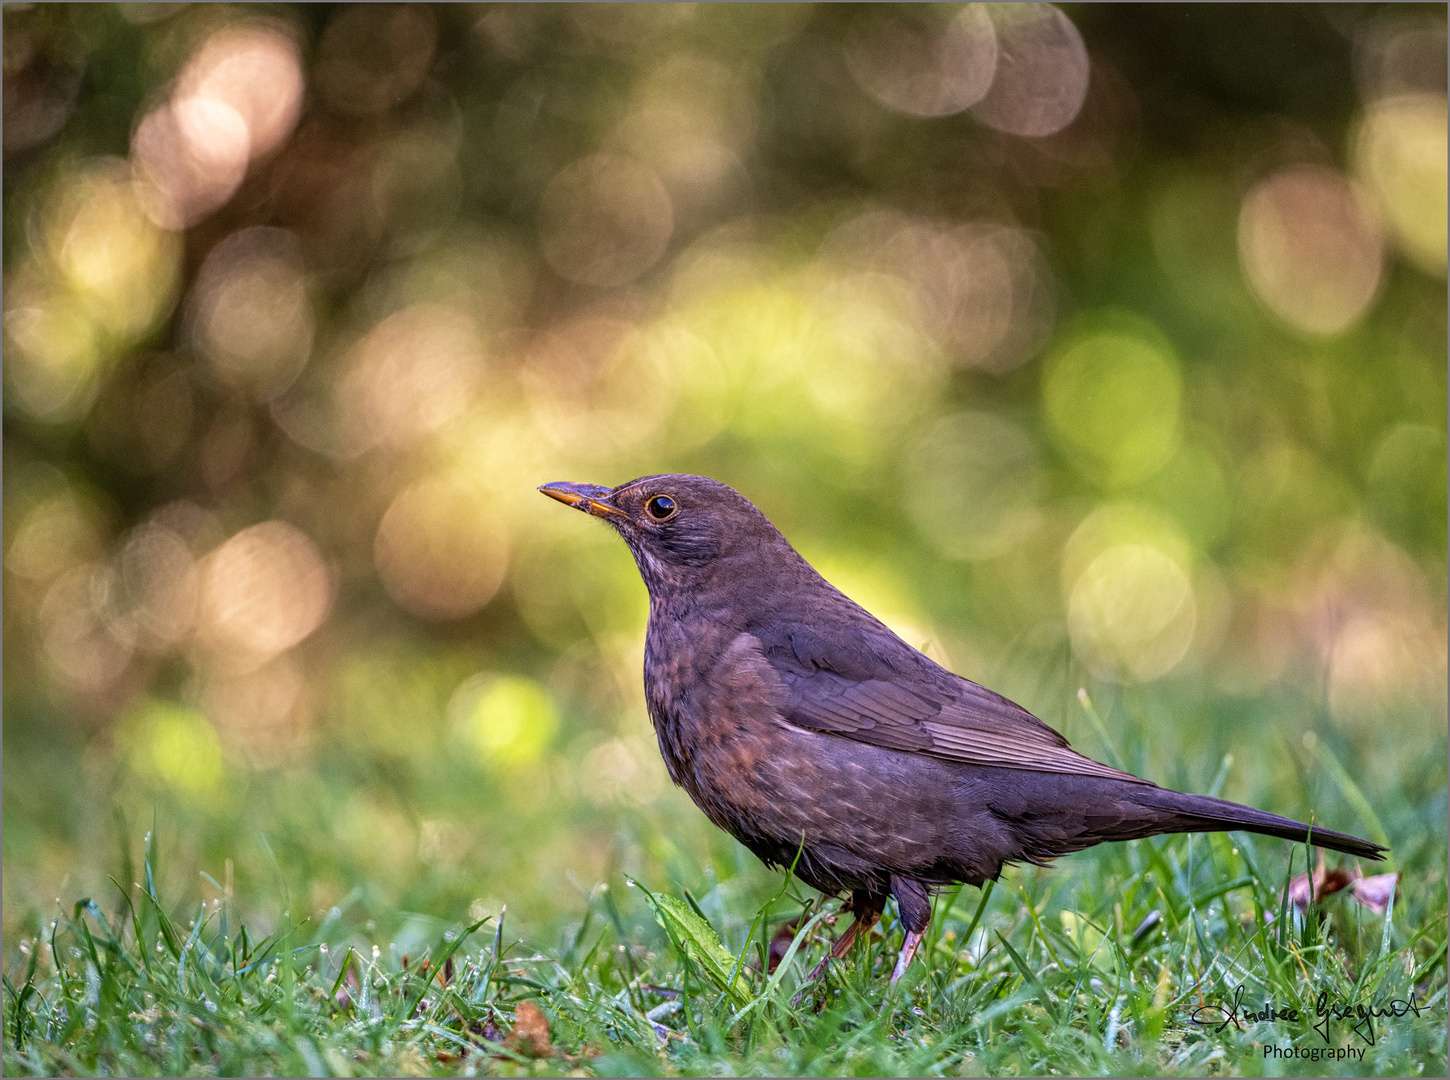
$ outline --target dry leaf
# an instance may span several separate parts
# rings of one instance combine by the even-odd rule
[[[1357,867],[1352,872],[1339,868],[1326,871],[1324,851],[1320,849],[1318,863],[1313,875],[1312,899],[1316,903],[1352,884],[1360,876]],[[1299,874],[1291,880],[1288,892],[1290,901],[1302,912],[1307,912],[1311,899],[1310,879],[1308,874]]]
[[[1348,887],[1354,899],[1379,914],[1387,907],[1391,890],[1397,879],[1397,872],[1364,877],[1357,864],[1349,870],[1342,867],[1326,870],[1324,852],[1320,849],[1318,864],[1313,875],[1312,899],[1316,903]],[[1307,912],[1311,900],[1310,877],[1306,874],[1299,874],[1291,880],[1288,890],[1289,900],[1302,912]]]
[[[541,1009],[533,1001],[525,1000],[516,1005],[514,1028],[504,1044],[516,1052],[529,1056],[541,1058],[552,1056],[554,1052],[550,1039],[550,1032],[547,1020]]]

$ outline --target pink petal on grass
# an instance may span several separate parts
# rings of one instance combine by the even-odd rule
[[[1378,914],[1383,913],[1388,905],[1398,877],[1398,873],[1387,873],[1358,879],[1352,887],[1352,893],[1355,899]]]
[[[1324,853],[1320,850],[1318,865],[1314,871],[1312,893],[1309,874],[1296,875],[1291,881],[1288,888],[1288,899],[1302,912],[1307,912],[1312,898],[1315,903],[1361,880],[1357,866],[1352,871],[1342,868],[1326,869]]]

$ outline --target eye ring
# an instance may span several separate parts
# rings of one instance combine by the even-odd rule
[[[661,494],[653,496],[646,501],[645,508],[646,512],[653,520],[661,522],[671,519],[678,511],[678,505],[675,499],[670,496]]]

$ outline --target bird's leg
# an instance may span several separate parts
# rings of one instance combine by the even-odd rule
[[[832,959],[841,959],[848,953],[860,931],[861,924],[858,918],[846,931],[841,934],[826,955],[810,972],[807,977],[806,982],[811,983],[820,978],[828,968]]]
[[[896,899],[902,923],[906,931],[905,940],[892,974],[890,982],[893,987],[905,973],[923,938],[930,921],[931,911],[930,899],[924,886],[915,880],[902,878],[893,875],[891,879],[891,890]]]
[[[908,931],[890,980],[891,985],[895,985],[905,972],[916,952],[918,947],[924,936],[924,931]]]
[[[827,955],[808,975],[807,982],[813,982],[824,974],[832,958],[841,959],[846,956],[859,936],[864,933],[868,935],[884,909],[885,895],[870,893],[864,890],[854,890],[847,905],[854,917],[852,925],[838,938]]]

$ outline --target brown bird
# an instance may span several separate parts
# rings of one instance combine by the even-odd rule
[[[1038,863],[1100,843],[1178,832],[1242,830],[1304,842],[1311,833],[1306,824],[1227,801],[1169,790],[1076,753],[1059,733],[1008,699],[940,667],[823,579],[750,501],[720,482],[687,474],[642,477],[614,488],[575,483],[544,484],[540,492],[612,524],[633,553],[651,599],[643,672],[648,708],[668,772],[714,823],[735,837],[769,866],[796,866],[797,877],[826,894],[847,894],[854,921],[827,956],[841,957],[879,918],[889,894],[895,898],[906,934],[891,980],[903,975],[930,922],[930,891],[959,881],[979,886],[1013,862]],[[1380,859],[1381,845],[1314,827],[1313,843],[1364,858]]]

